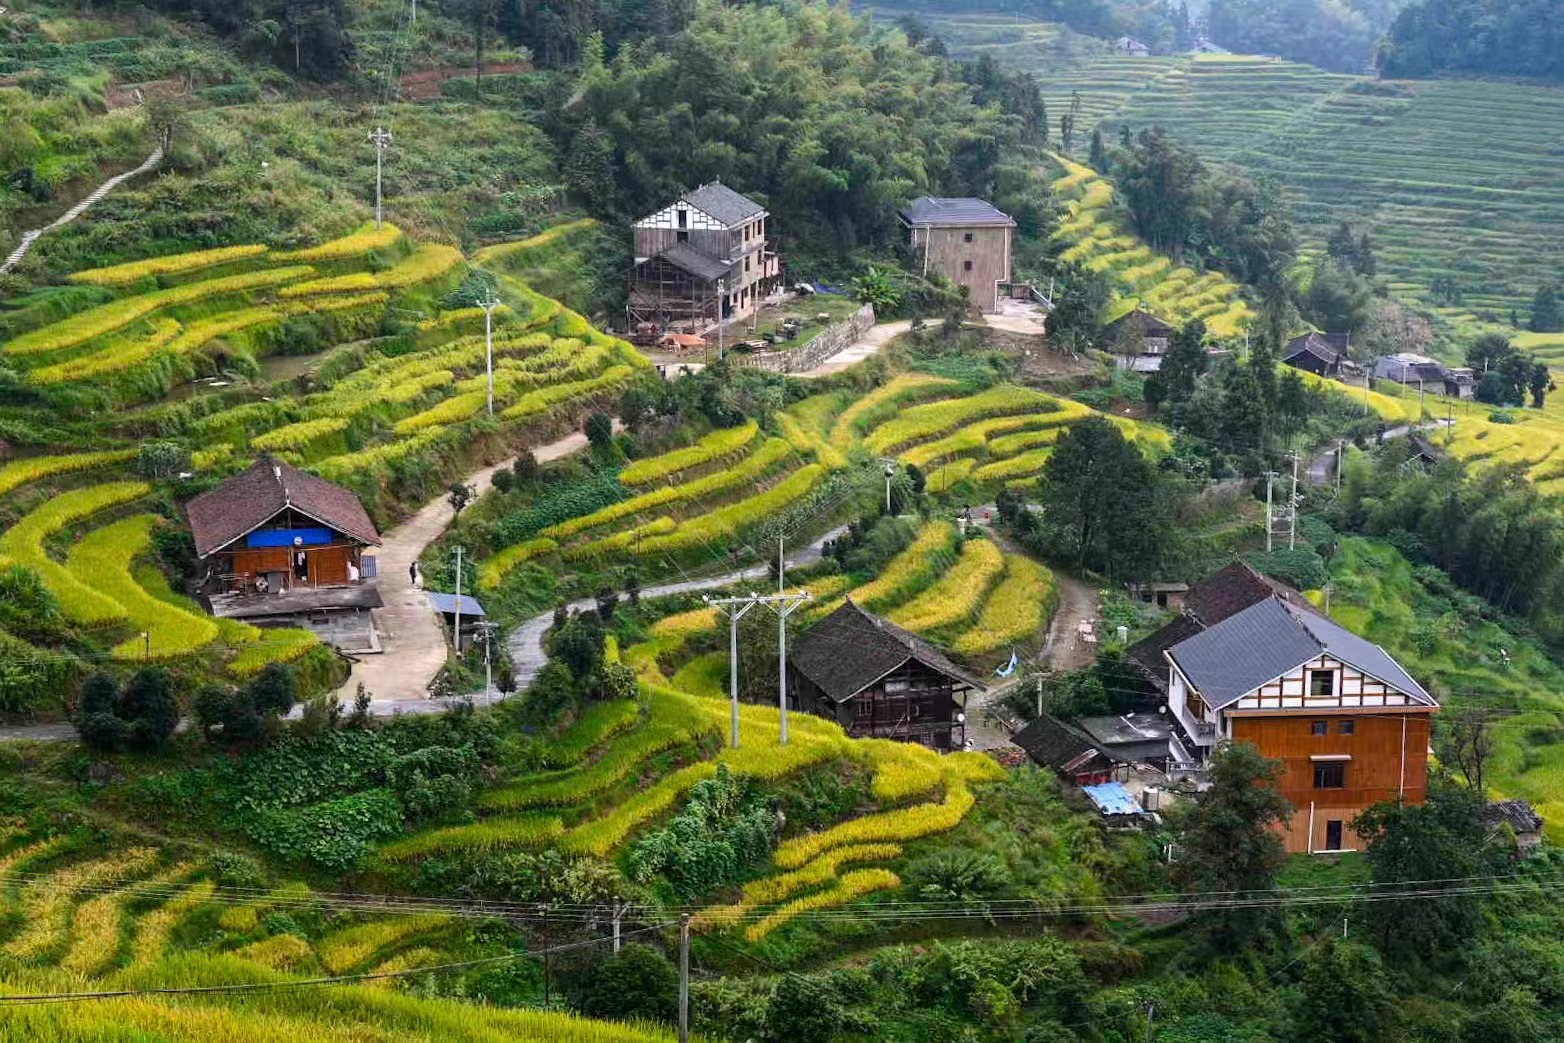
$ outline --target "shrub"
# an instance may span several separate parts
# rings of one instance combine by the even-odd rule
[[[590,1016],[623,1020],[636,1019],[670,1022],[676,1018],[679,974],[666,957],[647,945],[631,943],[597,966],[590,974],[581,1001],[581,1011]]]
[[[402,755],[392,763],[387,773],[388,783],[400,796],[408,816],[414,819],[441,818],[469,805],[482,777],[480,761],[472,746],[457,747],[431,746]]]
[[[647,883],[660,873],[668,878],[680,895],[691,898],[710,892],[769,855],[778,824],[765,795],[749,777],[733,775],[726,765],[719,765],[714,776],[692,785],[684,810],[663,829],[647,834],[632,847],[628,856],[629,874],[638,882]]]
[[[333,800],[297,807],[260,808],[248,817],[245,829],[252,840],[281,858],[309,861],[327,869],[339,872],[357,868],[366,861],[376,843],[400,835],[403,827],[403,809],[395,793],[387,789],[374,789]]]
[[[126,725],[126,740],[130,745],[146,749],[153,749],[164,745],[172,736],[179,722],[179,707],[168,672],[161,667],[148,667],[137,671],[132,675],[119,695],[116,713]]]

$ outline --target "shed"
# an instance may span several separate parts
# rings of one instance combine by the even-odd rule
[[[1045,713],[1030,722],[1013,737],[1012,741],[1023,749],[1036,764],[1050,768],[1079,785],[1085,785],[1107,781],[1114,766],[1113,760],[1079,729],[1056,719]]]
[[[1082,791],[1103,817],[1111,819],[1122,819],[1140,816],[1144,810],[1125,786],[1116,780],[1082,787]]]

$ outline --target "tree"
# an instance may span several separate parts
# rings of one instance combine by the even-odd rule
[[[1101,417],[1091,417],[1070,428],[1056,444],[1039,481],[1040,499],[1044,506],[1042,534],[1045,545],[1076,562],[1081,567],[1104,571],[1116,577],[1137,578],[1155,567],[1168,526],[1167,513],[1161,500],[1160,477],[1134,444],[1127,441],[1119,429]]]
[[[876,312],[883,315],[896,311],[902,304],[902,295],[894,280],[890,270],[879,266],[871,266],[853,280],[853,292],[856,300],[874,307]]]
[[[1495,738],[1490,729],[1488,717],[1481,711],[1465,710],[1447,713],[1441,717],[1437,744],[1441,762],[1457,769],[1478,798],[1486,798],[1486,770],[1495,748]]]
[[[1100,174],[1108,174],[1110,169],[1110,163],[1103,134],[1100,125],[1093,128],[1090,140],[1088,159],[1090,166]]]
[[[1323,258],[1314,268],[1308,287],[1303,296],[1303,310],[1306,317],[1316,325],[1330,332],[1357,332],[1369,322],[1373,312],[1373,286],[1350,267],[1342,267]]]
[[[179,707],[168,672],[163,667],[145,667],[132,675],[119,695],[116,712],[126,726],[126,740],[130,745],[145,749],[154,749],[165,744],[174,733],[179,721]]]
[[[550,651],[568,667],[571,673],[578,682],[586,682],[595,676],[603,660],[604,650],[604,633],[600,619],[597,614],[577,613],[552,637]]]
[[[596,412],[590,415],[585,425],[585,434],[592,449],[600,456],[608,454],[613,448],[613,436],[612,419],[607,413]]]
[[[448,492],[448,502],[458,520],[461,513],[476,497],[476,491],[474,487],[464,483],[458,482],[451,485]]]
[[[581,1001],[582,1013],[599,1018],[670,1022],[676,1017],[679,981],[678,972],[666,957],[648,945],[630,943],[596,967],[591,974]]]
[[[618,188],[614,167],[614,148],[611,139],[601,131],[595,121],[589,118],[577,133],[566,152],[561,171],[565,185],[572,198],[598,216],[611,217],[619,213]]]
[[[1535,291],[1531,307],[1528,328],[1535,332],[1556,332],[1564,330],[1564,307],[1560,304],[1558,288],[1552,285],[1542,285]]]
[[[1328,938],[1308,958],[1302,978],[1302,995],[1297,1021],[1301,1029],[1299,1041],[1330,1040],[1334,1043],[1377,1043],[1386,1038],[1394,1017],[1394,1000],[1378,956],[1372,948]]]
[[[1110,288],[1101,274],[1082,268],[1068,267],[1059,274],[1062,290],[1058,293],[1054,308],[1044,321],[1048,344],[1058,349],[1079,354],[1093,346],[1101,335],[1103,327],[1102,317],[1110,296]]]
[[[1175,828],[1177,857],[1173,867],[1174,882],[1186,893],[1260,891],[1273,889],[1286,855],[1278,828],[1289,819],[1293,809],[1275,788],[1282,771],[1280,763],[1264,757],[1250,743],[1223,743],[1213,756],[1208,774],[1209,788],[1179,815]],[[1215,935],[1240,947],[1270,922],[1273,914],[1254,908],[1223,910],[1207,914]]]
[[[183,139],[190,126],[188,106],[182,98],[162,92],[153,92],[142,105],[142,121],[149,135],[167,151]]]
[[[1351,822],[1351,828],[1361,839],[1375,886],[1386,894],[1402,889],[1413,890],[1434,880],[1469,879],[1490,875],[1491,867],[1481,818],[1482,798],[1473,791],[1436,779],[1431,782],[1426,803],[1417,805],[1388,801],[1371,806]],[[1482,917],[1480,897],[1470,894],[1450,894],[1436,902],[1384,901],[1370,903],[1366,912],[1382,954],[1389,959],[1413,963],[1440,953],[1463,952],[1479,930]]]
[[[243,687],[242,695],[258,715],[274,714],[284,716],[291,711],[297,700],[296,670],[288,664],[275,662],[268,664]]]
[[[1490,333],[1481,336],[1469,346],[1466,355],[1466,365],[1480,373],[1486,373],[1496,369],[1514,350],[1508,338],[1501,334]]]
[[[256,712],[253,702],[237,689],[219,684],[207,684],[198,689],[192,701],[192,715],[208,739],[220,737],[224,742],[232,743],[249,742],[259,738],[263,731],[261,715]]]
[[[1552,390],[1553,385],[1551,373],[1546,364],[1539,362],[1533,362],[1530,375],[1528,388],[1531,395],[1533,408],[1540,409],[1544,408],[1546,395]]]
[[[1206,326],[1202,320],[1192,319],[1175,331],[1170,339],[1169,349],[1159,369],[1147,378],[1144,391],[1146,401],[1155,412],[1164,403],[1182,403],[1192,395],[1199,377],[1205,372],[1209,360],[1205,346]]]
[[[161,441],[143,443],[138,447],[137,460],[137,471],[145,477],[155,479],[164,479],[169,478],[190,467],[191,455],[188,449],[176,443]]]

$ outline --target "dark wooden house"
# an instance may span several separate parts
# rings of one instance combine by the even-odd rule
[[[910,245],[926,276],[935,271],[953,283],[968,288],[970,306],[987,315],[998,312],[1002,285],[1011,284],[1016,221],[985,200],[967,197],[922,197],[915,199],[898,213],[901,222],[908,230]]]
[[[965,705],[968,692],[983,689],[984,685],[951,662],[942,652],[917,636],[859,607],[850,600],[797,639],[788,656],[789,685],[797,708],[838,721],[851,737],[874,737],[916,742],[941,750],[960,749],[965,743]]]
[[[1169,348],[1174,329],[1172,324],[1139,307],[1110,322],[1104,329],[1103,343],[1107,351],[1116,356],[1121,367],[1137,372],[1157,372]]]
[[[1349,341],[1349,333],[1321,333],[1313,331],[1289,340],[1283,352],[1282,362],[1292,367],[1330,378],[1339,377],[1347,360]]]
[[[383,605],[373,579],[373,561],[362,552],[382,540],[354,493],[266,455],[244,471],[187,503],[186,512],[198,556],[209,567],[200,589],[215,616],[242,619],[258,624],[308,626],[332,643],[351,651],[375,648],[369,610]]]
[[[1046,713],[1030,722],[1013,736],[1013,742],[1022,748],[1036,764],[1049,768],[1079,786],[1098,784],[1112,779],[1117,763],[1111,757],[1078,728],[1057,720]]]

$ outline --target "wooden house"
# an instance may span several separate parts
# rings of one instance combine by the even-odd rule
[[[1137,372],[1154,372],[1160,369],[1162,359],[1168,351],[1174,328],[1172,324],[1139,307],[1110,322],[1103,330],[1103,343],[1106,350],[1117,357],[1119,366]]]
[[[1048,768],[1077,785],[1084,786],[1106,782],[1113,778],[1117,762],[1080,729],[1044,713],[1031,721],[1012,737],[1012,741],[1029,755],[1034,763]]]
[[[796,640],[788,654],[790,702],[802,710],[837,721],[853,737],[874,737],[916,742],[941,750],[960,749],[965,743],[965,706],[967,694],[985,686],[949,660],[941,651],[919,637],[857,606],[850,599]]]
[[[630,278],[628,311],[632,329],[650,327],[660,333],[677,330],[699,333],[724,320],[749,316],[763,299],[781,286],[781,264],[768,239],[769,212],[761,205],[717,181],[688,192],[663,209],[636,221],[633,227],[635,261]]]
[[[898,213],[901,222],[908,230],[911,247],[925,277],[933,272],[968,290],[971,306],[983,314],[997,314],[1003,286],[1011,283],[1016,222],[985,200],[973,198],[947,198],[922,196],[914,200]]]
[[[1312,853],[1354,850],[1358,843],[1349,823],[1371,804],[1393,799],[1418,804],[1425,799],[1431,718],[1438,708],[1436,700],[1382,648],[1348,631],[1309,608],[1272,595],[1166,648],[1169,711],[1202,761],[1222,742],[1248,742],[1283,766],[1278,788],[1294,809],[1283,830],[1287,851]]]
[[[339,646],[359,650],[375,647],[368,611],[383,604],[373,580],[374,562],[363,551],[382,542],[376,529],[354,493],[265,455],[246,470],[189,501],[185,508],[198,556],[209,567],[200,589],[215,616],[248,620],[260,625],[306,625]]]
[[[1322,333],[1311,331],[1289,341],[1282,354],[1282,361],[1289,366],[1329,378],[1339,377],[1346,362],[1349,344],[1349,333]]]

